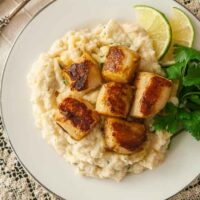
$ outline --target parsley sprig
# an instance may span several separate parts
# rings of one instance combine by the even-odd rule
[[[183,129],[190,133],[196,140],[200,140],[200,52],[194,49],[179,45],[175,45],[174,55],[175,59],[175,64],[172,65],[165,69],[167,77],[172,80],[178,80],[179,82],[178,97],[179,101],[179,105],[177,106],[169,102],[165,107],[162,112],[157,115],[154,119],[154,126],[155,130],[166,130],[173,134]]]

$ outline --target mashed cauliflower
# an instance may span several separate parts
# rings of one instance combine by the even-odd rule
[[[162,75],[162,71],[155,57],[155,53],[152,46],[152,42],[148,35],[144,30],[137,26],[132,24],[123,24],[110,20],[107,24],[103,24],[91,29],[85,29],[67,32],[65,36],[54,43],[48,52],[42,54],[34,64],[28,76],[28,80],[31,90],[31,101],[33,105],[33,111],[35,118],[36,124],[41,130],[42,135],[45,140],[55,148],[57,152],[69,162],[74,165],[82,175],[103,178],[110,178],[119,181],[129,173],[139,174],[146,169],[152,169],[159,164],[164,158],[170,139],[169,133],[165,132],[149,133],[148,140],[145,146],[139,151],[131,155],[123,155],[106,151],[105,146],[103,132],[100,124],[95,128],[84,138],[80,141],[75,141],[55,123],[53,116],[57,109],[59,102],[65,97],[71,94],[70,88],[63,81],[60,66],[66,65],[79,58],[83,51],[87,51],[95,59],[100,63],[104,63],[105,58],[108,49],[108,45],[126,45],[131,49],[138,52],[141,58],[139,69],[141,71],[155,72]],[[94,104],[98,94],[98,90],[86,95],[82,97]]]

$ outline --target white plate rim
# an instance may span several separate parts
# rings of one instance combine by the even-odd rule
[[[23,162],[18,155],[12,143],[10,138],[4,121],[2,105],[2,95],[3,81],[6,68],[7,64],[12,52],[15,45],[20,37],[23,33],[24,31],[38,15],[42,12],[48,7],[57,1],[55,0],[52,1],[48,3],[35,14],[22,29],[17,36],[12,46],[6,59],[6,61],[3,67],[1,76],[0,87],[0,114],[3,128],[3,132],[7,135],[7,138],[11,147],[11,148],[13,151],[18,160],[25,170],[32,178],[49,192],[54,195],[58,198],[65,200],[67,200],[58,195],[52,191],[48,188],[42,183],[31,173]]]
[[[52,191],[48,188],[35,177],[29,170],[20,158],[17,153],[12,143],[4,121],[2,103],[2,93],[3,83],[5,72],[7,65],[9,59],[14,48],[16,43],[23,33],[24,31],[38,15],[42,12],[48,7],[50,6],[58,0],[52,0],[52,1],[48,3],[42,8],[38,11],[36,13],[28,22],[22,29],[18,34],[16,38],[11,47],[5,62],[3,68],[1,72],[0,91],[0,113],[3,130],[2,130],[6,135],[10,146],[16,157],[27,173],[38,183],[45,189],[50,193],[56,197],[63,200],[67,200],[68,199],[64,198]],[[199,22],[200,24],[200,19],[184,5],[183,5],[179,2],[176,0],[172,0],[180,6],[187,10],[190,14],[194,16]],[[200,175],[200,173],[199,173],[186,185],[181,189],[171,196],[166,199],[167,200],[173,197],[177,194],[183,190],[192,183],[192,181]]]

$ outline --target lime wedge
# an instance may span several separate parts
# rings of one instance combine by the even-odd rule
[[[144,5],[137,5],[135,6],[134,6],[137,16],[138,20],[138,24],[145,29],[153,41],[153,44],[157,59],[161,59],[166,53],[167,52],[171,42],[171,28],[167,19],[164,14],[157,10],[157,9]]]
[[[194,39],[194,28],[188,16],[181,10],[179,8],[173,7],[172,12],[172,16],[170,20],[170,24],[172,29],[172,42],[169,49],[167,53],[164,57],[161,62],[164,65],[168,65],[174,63],[173,52],[174,47],[173,49],[174,44],[178,44],[190,47],[192,47]]]

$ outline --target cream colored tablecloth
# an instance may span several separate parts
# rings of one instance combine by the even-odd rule
[[[3,127],[0,121],[0,200],[26,200],[30,199],[37,200],[39,199],[44,200],[55,199],[59,199],[59,198],[50,193],[45,189],[30,176],[21,165],[17,159],[8,142],[7,137],[3,132]],[[12,45],[16,38],[19,33],[22,29],[37,12],[47,4],[53,0],[32,0],[23,10],[14,17],[9,25],[3,31],[0,35],[0,70],[2,71],[7,57]],[[169,200],[200,200],[200,177],[197,177],[191,184],[182,191]],[[180,3],[185,6],[195,15],[200,19],[200,0],[176,0]],[[21,0],[0,0],[0,17],[3,16],[16,6]]]

